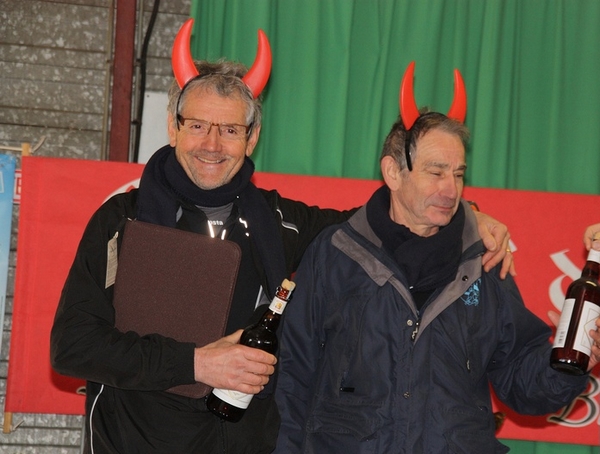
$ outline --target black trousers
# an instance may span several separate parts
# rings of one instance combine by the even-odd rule
[[[122,390],[105,386],[96,397],[96,392],[88,392],[86,407],[85,454],[93,454],[266,454],[271,452],[275,446],[280,420],[273,396],[254,396],[241,421],[235,423],[225,422],[207,410],[203,399],[191,399],[163,392],[143,392]],[[99,385],[88,383],[88,391],[94,391],[89,387],[101,389]]]

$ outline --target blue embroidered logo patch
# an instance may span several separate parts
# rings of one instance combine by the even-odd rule
[[[461,298],[465,305],[470,306],[476,306],[479,304],[480,292],[480,285],[481,279],[479,279],[473,283],[465,293],[461,297]]]

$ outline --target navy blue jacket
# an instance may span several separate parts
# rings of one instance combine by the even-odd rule
[[[488,273],[482,272],[481,256],[484,252],[472,211],[467,208],[461,262],[455,280],[432,295],[421,312],[417,310],[403,275],[367,222],[366,211],[363,207],[349,221],[325,230],[307,250],[295,278],[297,288],[284,316],[276,397],[282,420],[276,453],[428,454],[443,453],[504,453],[509,450],[495,438],[495,426],[490,393],[490,383],[502,401],[518,412],[529,414],[543,414],[555,411],[567,404],[583,391],[588,377],[571,377],[555,371],[549,366],[551,329],[526,308],[512,278],[499,279],[499,267]]]

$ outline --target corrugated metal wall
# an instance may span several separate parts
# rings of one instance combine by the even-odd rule
[[[29,142],[33,146],[43,141],[36,153],[42,156],[62,157],[99,160],[101,156],[105,107],[105,99],[111,100],[105,87],[110,55],[107,51],[110,0],[66,0],[62,1],[0,0],[0,146],[20,147],[22,142]],[[80,452],[82,416],[13,414],[13,426],[20,425],[10,434],[0,433],[0,453],[18,454],[35,453],[49,453],[75,454]],[[162,0],[148,49],[146,91],[166,91],[171,81],[170,54],[173,38],[179,27],[189,15],[191,0]],[[13,227],[3,340],[0,355],[0,408],[4,408],[16,260],[17,230],[19,210],[16,205],[13,211]],[[155,0],[143,0],[141,31],[145,33]]]

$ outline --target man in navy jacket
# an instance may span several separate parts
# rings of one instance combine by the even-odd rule
[[[326,228],[308,248],[295,276],[296,290],[284,316],[276,397],[282,420],[276,454],[315,453],[389,454],[504,453],[509,450],[495,438],[495,423],[489,387],[493,387],[498,397],[516,411],[527,414],[543,414],[555,411],[572,401],[586,386],[587,376],[570,376],[550,368],[550,328],[525,307],[512,276],[502,281],[499,267],[485,274],[481,259],[485,249],[477,232],[474,213],[461,198],[465,168],[465,144],[469,135],[459,116],[452,118],[438,112],[418,112],[407,127],[405,111],[385,140],[380,166],[386,185],[376,191],[366,205],[343,224]],[[597,363],[600,349],[594,344],[590,369]]]

